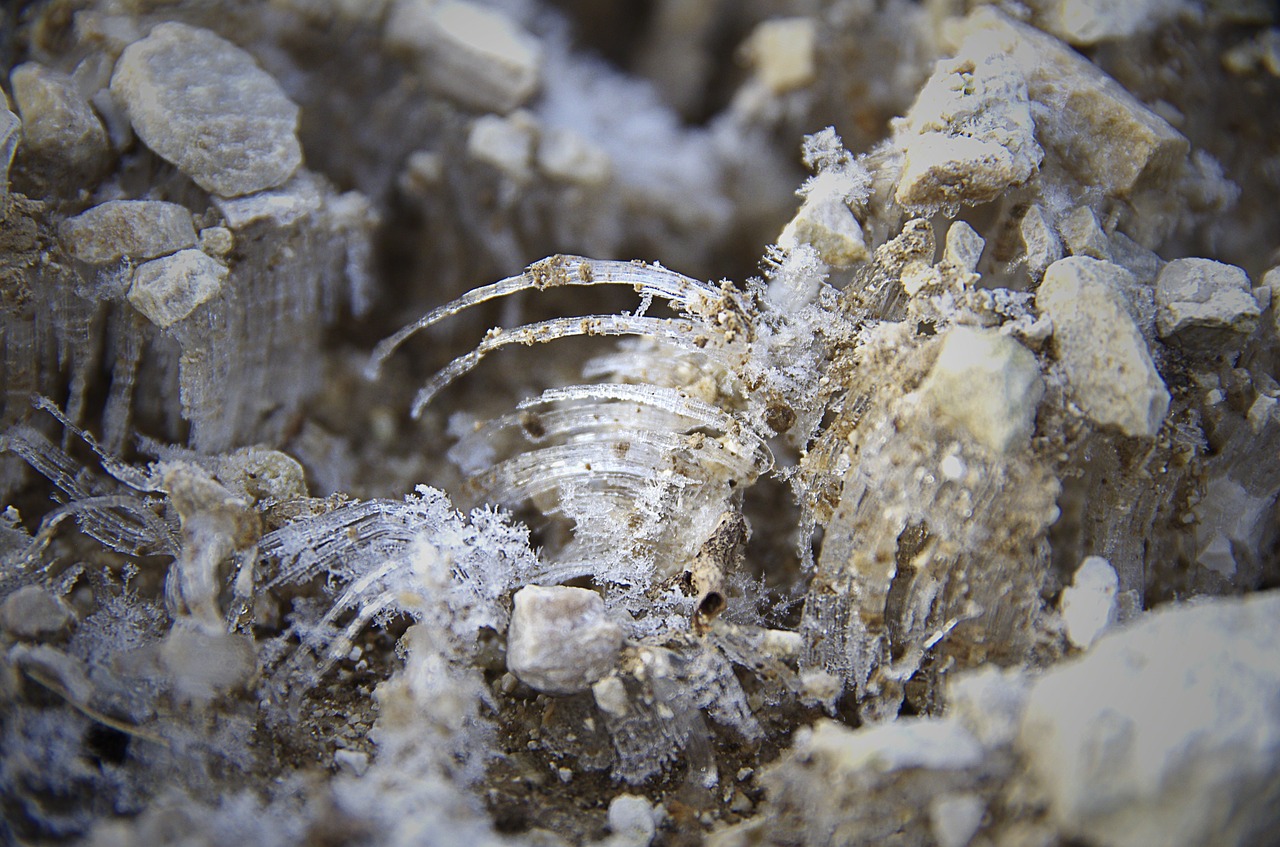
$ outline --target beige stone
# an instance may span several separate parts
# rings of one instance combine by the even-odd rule
[[[191,214],[185,207],[172,203],[157,201],[115,200],[101,204],[65,221],[61,227],[60,234],[66,248],[78,260],[93,264],[105,264],[125,259],[151,259],[195,246],[197,239]]]
[[[1161,337],[1193,351],[1210,353],[1238,349],[1243,340],[1256,329],[1261,311],[1252,293],[1246,273],[1238,267],[1206,259],[1186,258],[1170,262],[1161,270],[1156,283],[1156,326]]]
[[[169,256],[148,261],[137,268],[127,296],[130,303],[154,324],[165,329],[190,315],[195,309],[218,295],[228,276],[228,268],[196,249],[186,249]]]
[[[27,62],[15,68],[10,75],[10,84],[21,124],[22,146],[49,176],[64,176],[69,179],[92,180],[102,175],[109,161],[110,147],[106,130],[89,103],[69,77],[33,62]]]
[[[1050,265],[1036,295],[1036,307],[1054,322],[1054,347],[1069,383],[1072,396],[1090,419],[1103,426],[1115,426],[1127,435],[1151,437],[1159,430],[1171,398],[1124,298],[1123,290],[1135,283],[1127,270],[1111,263],[1086,257],[1068,257]]]
[[[568,694],[585,691],[616,667],[623,642],[622,628],[608,617],[601,596],[587,589],[560,586],[546,587],[529,585],[516,592],[507,641],[507,667],[516,677],[537,690],[553,694]]]
[[[817,28],[814,19],[806,17],[771,19],[758,25],[744,45],[744,52],[754,68],[758,78],[771,92],[778,94],[804,87],[814,80],[816,72],[815,52]]]

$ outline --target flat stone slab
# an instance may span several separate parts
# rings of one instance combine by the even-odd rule
[[[64,246],[77,259],[92,264],[109,264],[127,257],[133,259],[149,259],[170,254],[196,245],[197,239],[190,211],[180,205],[163,201],[117,200],[101,204],[63,222],[60,233]]]
[[[270,75],[263,71],[250,54],[208,30],[177,23],[165,23],[154,28],[149,36],[128,46],[120,57],[109,88],[124,106],[135,132],[151,150],[180,169],[204,189],[216,195],[233,198],[283,184],[300,166],[303,154],[296,135],[299,110]]]

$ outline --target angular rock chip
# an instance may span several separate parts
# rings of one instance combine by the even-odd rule
[[[39,163],[41,170],[53,173],[59,171],[69,179],[91,180],[101,175],[109,161],[110,147],[106,130],[87,100],[67,76],[32,62],[27,62],[15,68],[10,75],[10,84],[21,122],[23,148]]]
[[[1151,437],[1158,431],[1171,402],[1169,392],[1155,367],[1146,344],[1120,292],[1135,283],[1127,270],[1111,263],[1086,257],[1068,257],[1050,265],[1036,294],[1036,307],[1054,322],[1054,345],[1075,399],[1087,415],[1098,424],[1116,426],[1127,435]]]
[[[543,587],[529,585],[516,592],[507,643],[507,667],[516,677],[537,690],[553,694],[570,694],[586,690],[616,667],[623,641],[622,628],[607,616],[603,601],[597,593],[586,589],[571,587]]]
[[[1040,279],[1048,267],[1062,257],[1063,253],[1062,243],[1041,206],[1032,205],[1020,222],[1020,233],[1024,246],[1028,270],[1033,279]]]
[[[972,42],[1008,55],[1025,76],[1028,96],[1037,104],[1037,140],[1085,185],[1099,186],[1112,196],[1127,196],[1145,175],[1165,171],[1187,156],[1190,144],[1180,133],[1142,104],[1113,79],[1056,38],[1008,18],[993,7],[987,6],[975,10],[963,23],[960,32],[962,44]]]
[[[35,585],[27,585],[8,595],[0,606],[0,628],[10,634],[19,638],[47,640],[64,634],[75,619],[74,614],[58,597],[42,587]]]
[[[133,259],[152,259],[195,246],[197,239],[190,212],[181,205],[159,201],[116,200],[103,203],[63,222],[60,233],[65,247],[76,259],[93,264],[108,264],[126,257]]]
[[[130,302],[153,323],[162,328],[166,328],[190,315],[197,307],[217,296],[228,276],[228,268],[196,249],[186,249],[169,256],[148,261],[137,268],[127,296]]]
[[[897,201],[907,205],[935,205],[961,202],[982,203],[992,199],[1011,186],[1023,183],[1038,169],[1044,154],[1036,140],[1027,87],[1022,71],[1008,57],[978,39],[965,44],[955,58],[940,62],[904,119],[895,124],[895,134],[907,157],[896,193]]]
[[[1005,452],[1026,444],[1034,428],[1036,409],[1045,389],[1035,356],[1015,340],[998,332],[960,326],[948,332],[933,368],[921,388],[939,414],[960,424],[979,442],[996,452]]]
[[[207,191],[227,198],[282,185],[302,163],[302,151],[296,135],[299,111],[271,76],[261,69],[250,54],[209,31],[179,23],[165,23],[155,27],[149,36],[127,47],[118,62],[110,83],[111,92],[123,103],[135,132],[153,152],[176,166]]]
[[[406,52],[415,58],[425,84],[438,93],[481,111],[507,113],[529,99],[539,84],[541,50],[539,42],[502,12],[459,0],[397,0],[388,14],[384,37],[389,46]]]
[[[790,250],[802,243],[811,245],[825,263],[836,268],[845,268],[870,256],[861,226],[845,201],[842,189],[846,182],[831,172],[822,172],[810,182],[810,189],[801,207],[779,236],[778,245]]]
[[[8,196],[9,184],[9,171],[21,137],[21,122],[17,115],[5,108],[0,108],[0,206]]]
[[[1246,273],[1238,267],[1206,259],[1186,258],[1170,262],[1161,270],[1156,283],[1156,326],[1161,337],[1199,352],[1229,351],[1238,348],[1245,338],[1256,329],[1262,311],[1252,293]]]
[[[1068,639],[1077,647],[1084,649],[1090,647],[1105,630],[1116,621],[1118,610],[1119,579],[1114,569],[1106,559],[1098,556],[1087,556],[1076,571],[1072,585],[1063,590],[1060,603],[1060,608],[1066,627]]]
[[[1280,593],[1272,591],[1239,599],[1207,601],[1149,612],[1136,624],[1101,638],[1082,659],[1053,668],[1032,685],[1017,742],[1049,799],[1050,816],[1067,835],[1110,847],[1269,844],[1280,825],[1280,615]]]

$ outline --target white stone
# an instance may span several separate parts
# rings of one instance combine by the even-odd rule
[[[319,212],[324,204],[319,180],[307,171],[302,171],[285,185],[251,194],[233,198],[214,197],[214,206],[221,213],[228,228],[235,232],[242,231],[255,224],[266,223],[278,228],[286,227],[307,216]]]
[[[843,197],[847,181],[834,172],[823,171],[810,181],[805,199],[795,216],[784,228],[777,243],[785,249],[793,249],[800,244],[807,244],[813,247],[824,262],[832,267],[844,268],[869,257],[862,229]]]
[[[1054,322],[1054,346],[1068,380],[1073,397],[1087,415],[1099,425],[1115,426],[1127,435],[1152,437],[1160,428],[1171,399],[1121,291],[1135,283],[1127,270],[1111,263],[1086,257],[1068,257],[1050,265],[1036,294],[1036,307]]]
[[[978,830],[986,811],[984,802],[979,796],[967,793],[941,795],[932,799],[929,804],[929,814],[932,834],[940,847],[966,847]]]
[[[1186,258],[1169,262],[1160,273],[1156,283],[1156,326],[1161,337],[1193,349],[1209,352],[1236,347],[1256,329],[1261,310],[1252,294],[1247,274],[1238,267],[1206,259]]]
[[[1072,585],[1063,590],[1060,602],[1060,610],[1066,626],[1067,637],[1074,646],[1087,650],[1102,633],[1115,623],[1118,612],[1118,598],[1119,580],[1115,571],[1107,560],[1098,556],[1090,556],[1085,558],[1075,573]]]
[[[940,415],[960,424],[980,443],[998,453],[1024,447],[1033,432],[1037,407],[1045,389],[1035,356],[1014,339],[995,331],[960,326],[951,329],[943,340],[937,359],[921,389]]]
[[[370,759],[367,753],[360,751],[345,749],[339,749],[334,752],[334,763],[340,770],[357,777],[361,777],[368,771],[370,764]]]
[[[183,701],[204,703],[246,684],[257,671],[257,658],[253,643],[247,637],[231,633],[209,631],[180,621],[174,625],[161,644],[159,656],[161,665],[173,686],[177,697]]]
[[[560,586],[544,587],[530,585],[520,589],[514,596],[514,605],[507,640],[507,667],[519,679],[537,690],[553,694],[570,694],[586,690],[612,670],[617,664],[623,641],[623,632],[620,626],[608,617],[602,600],[598,594],[587,589]]]
[[[1102,637],[1081,659],[1052,668],[1032,686],[1017,743],[1049,801],[1049,816],[1066,835],[1109,847],[1267,844],[1280,826],[1280,614],[1280,593],[1269,592],[1240,599],[1218,599],[1150,611],[1135,624]]]
[[[19,638],[47,640],[65,634],[75,619],[74,615],[61,599],[42,587],[35,585],[26,585],[7,596],[0,606],[0,626],[7,632]]]
[[[1026,182],[1038,169],[1044,154],[1036,140],[1026,82],[1020,69],[1000,51],[976,41],[964,45],[956,58],[940,61],[904,119],[894,123],[895,139],[905,153],[905,163],[895,198],[904,205],[923,206],[988,202],[1009,187]]]
[[[611,800],[608,808],[607,819],[611,835],[606,843],[611,847],[648,847],[656,833],[653,808],[644,797],[628,794],[619,794]]]
[[[948,229],[945,241],[944,260],[955,268],[968,273],[975,273],[985,246],[985,240],[965,221],[954,221]]]
[[[164,23],[154,27],[149,36],[127,47],[119,59],[109,89],[123,104],[136,133],[152,151],[175,166],[208,192],[228,198],[282,185],[302,163],[302,151],[296,135],[299,111],[272,77],[260,68],[250,54],[208,30],[177,23]]]
[[[149,261],[137,267],[127,296],[131,304],[153,323],[162,328],[166,328],[190,315],[195,309],[218,295],[228,276],[228,268],[198,250],[188,249],[169,256]]]
[[[78,260],[93,264],[105,264],[119,261],[123,258],[149,259],[167,255],[196,245],[197,239],[191,213],[183,206],[169,202],[132,200],[116,200],[103,203],[65,221],[60,228],[60,235],[69,252]]]
[[[395,0],[387,17],[383,36],[389,46],[409,53],[416,58],[419,71],[426,85],[438,93],[481,111],[507,113],[529,99],[538,87],[542,49],[538,41],[501,11],[458,0]]]
[[[816,21],[807,17],[792,17],[768,20],[758,25],[744,44],[744,53],[753,66],[758,79],[773,93],[780,94],[806,86],[815,79],[816,71],[815,49],[816,45]]]

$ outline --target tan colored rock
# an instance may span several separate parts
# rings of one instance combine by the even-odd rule
[[[1037,110],[1036,138],[1084,185],[1095,186],[1114,196],[1128,196],[1146,175],[1168,171],[1188,156],[1189,144],[1183,136],[1092,63],[1054,37],[1012,20],[990,5],[975,10],[958,29],[961,45],[975,44],[1008,55],[1025,77],[1028,96],[1043,108]]]
[[[956,269],[968,273],[975,273],[985,247],[985,240],[965,221],[954,221],[947,231],[944,250],[944,260]]]
[[[1026,446],[1033,431],[1037,406],[1045,390],[1035,356],[1015,340],[996,331],[960,326],[950,330],[943,341],[936,361],[921,389],[939,415],[960,424],[979,442],[994,452],[1001,453]]]
[[[904,119],[895,123],[895,138],[905,153],[905,162],[895,198],[902,204],[914,206],[986,202],[1011,186],[1026,182],[1038,169],[1044,154],[1036,140],[1026,81],[1020,68],[1001,53],[980,40],[967,41],[956,58],[940,61]]]
[[[1252,293],[1246,273],[1238,267],[1206,259],[1186,258],[1169,262],[1157,277],[1155,297],[1157,330],[1162,338],[1194,351],[1208,353],[1238,349],[1243,340],[1256,329],[1261,311]]]
[[[196,308],[218,295],[228,276],[228,268],[196,249],[186,249],[169,256],[148,261],[137,268],[127,296],[130,303],[153,323],[162,328],[166,328],[190,315]]]
[[[1045,30],[1076,46],[1088,46],[1104,41],[1122,40],[1153,29],[1174,17],[1190,5],[1182,0],[1126,0],[1122,2],[1110,0],[1040,0],[1031,4],[1038,10],[1037,21]]]
[[[560,586],[546,587],[529,585],[516,592],[507,641],[507,667],[516,677],[537,690],[553,694],[568,694],[584,691],[600,680],[617,665],[623,641],[622,627],[608,617],[602,600],[597,593],[586,589]]]
[[[152,151],[177,167],[208,192],[225,197],[235,197],[282,185],[302,163],[302,151],[296,135],[299,111],[271,76],[261,69],[250,54],[208,30],[177,23],[157,25],[147,37],[129,46],[120,57],[109,88],[124,106],[135,132]]]
[[[149,259],[171,254],[179,250],[195,246],[197,239],[191,214],[185,207],[172,203],[157,201],[115,200],[101,204],[65,221],[60,228],[60,235],[67,250],[78,260],[93,264],[108,264],[123,259]]]
[[[827,171],[816,175],[809,185],[809,191],[794,218],[788,223],[779,237],[778,245],[789,250],[800,244],[810,244],[826,264],[838,268],[844,268],[868,258],[870,254],[865,243],[862,228],[845,201],[843,189],[845,183],[837,174]]]
[[[1048,267],[1062,257],[1063,253],[1062,243],[1041,206],[1035,205],[1030,207],[1020,222],[1019,228],[1025,251],[1028,271],[1032,278],[1037,280],[1041,278]]]
[[[10,76],[10,84],[21,124],[23,149],[38,163],[41,170],[53,177],[63,176],[72,180],[94,180],[104,172],[110,160],[110,145],[105,128],[87,100],[69,77],[32,61],[15,67]]]
[[[491,166],[517,182],[524,182],[532,178],[536,142],[539,134],[539,128],[531,113],[519,110],[508,116],[484,115],[474,121],[467,136],[466,148],[468,156],[474,160]]]
[[[817,26],[814,19],[806,17],[770,19],[758,25],[743,46],[745,56],[751,63],[759,80],[773,93],[780,94],[806,86],[814,80],[816,73],[815,51]]]
[[[541,49],[538,40],[500,11],[460,0],[395,0],[386,19],[384,38],[388,46],[412,55],[425,84],[434,91],[480,111],[506,113],[526,102],[537,89],[540,77]]]
[[[1113,259],[1108,239],[1092,209],[1086,206],[1082,206],[1075,209],[1059,222],[1058,228],[1069,255],[1089,257],[1109,261]]]
[[[1112,263],[1085,257],[1068,257],[1050,265],[1036,295],[1036,307],[1054,322],[1054,347],[1067,377],[1073,397],[1090,419],[1103,426],[1115,426],[1127,435],[1151,437],[1159,430],[1171,398],[1124,298],[1123,289],[1134,284],[1130,272]]]

